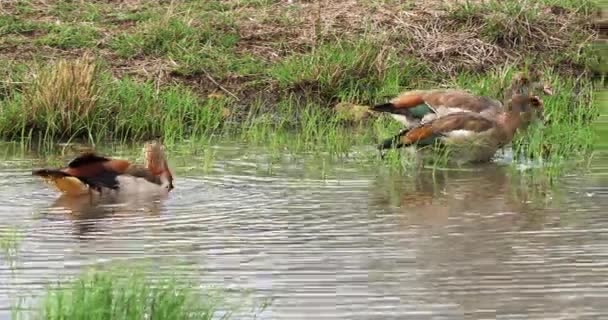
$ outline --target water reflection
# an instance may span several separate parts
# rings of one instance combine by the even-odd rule
[[[487,217],[497,214],[504,223],[509,224],[526,221],[525,228],[538,228],[546,222],[542,217],[542,211],[546,206],[553,195],[551,184],[547,181],[532,181],[523,174],[507,167],[494,164],[490,164],[466,169],[444,170],[429,170],[423,171],[413,177],[386,177],[376,180],[372,192],[372,200],[376,205],[400,207],[403,223],[414,225],[421,225],[442,227],[450,223],[450,219],[466,218],[457,216],[466,214],[474,219],[478,216]]]
[[[586,226],[584,230],[563,231],[560,224],[561,213],[568,210],[553,208],[547,200],[553,197],[553,187],[545,181],[530,181],[531,177],[526,177],[502,167],[489,166],[473,170],[427,172],[412,178],[382,179],[373,184],[375,203],[385,208],[396,207],[399,215],[399,223],[405,235],[409,230],[416,230],[418,240],[408,244],[416,253],[415,262],[418,278],[424,288],[424,303],[436,303],[466,318],[529,318],[533,314],[547,312],[549,306],[560,306],[552,315],[559,317],[569,316],[578,319],[597,316],[606,311],[600,302],[608,293],[606,287],[594,286],[594,282],[606,284],[597,270],[608,271],[608,265],[588,257],[607,257],[605,236],[600,247],[596,237],[606,230],[606,225]],[[405,300],[412,295],[410,281],[403,281],[399,272],[400,264],[384,261],[382,270],[378,270],[386,281],[392,283],[390,294]]]
[[[157,216],[161,213],[163,202],[169,196],[165,193],[145,193],[129,194],[108,192],[100,196],[96,194],[91,195],[71,196],[62,194],[43,212],[42,216],[48,219],[59,219],[66,218],[71,221],[74,228],[74,234],[78,236],[82,236],[87,233],[95,231],[99,232],[104,218],[110,218],[119,219],[123,217],[146,216]]]
[[[234,156],[244,152],[218,150],[216,164],[210,174],[185,173],[176,165],[176,188],[170,194],[146,193],[111,195],[99,198],[61,196],[21,170],[10,166],[0,169],[0,224],[18,225],[25,236],[19,252],[16,273],[0,268],[0,309],[7,310],[9,297],[27,290],[40,294],[44,285],[65,274],[77,274],[82,268],[100,263],[152,259],[156,268],[173,270],[180,265],[179,276],[232,288],[251,289],[260,296],[274,296],[275,300],[262,319],[308,319],[313,312],[321,318],[332,319],[409,318],[457,319],[499,318],[508,319],[571,318],[586,319],[608,312],[601,300],[608,297],[608,263],[608,217],[605,213],[608,191],[603,179],[608,171],[608,158],[598,158],[591,175],[573,174],[554,184],[531,171],[518,171],[499,164],[446,170],[428,170],[403,176],[389,175],[373,166],[345,162],[333,172],[340,178],[314,179],[304,166],[276,167],[270,175],[261,175],[255,170],[259,157]],[[198,159],[173,159],[177,163],[197,163]],[[10,313],[0,311],[0,318]]]

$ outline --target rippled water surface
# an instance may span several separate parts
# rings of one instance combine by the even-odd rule
[[[151,259],[161,268],[171,269],[179,264],[176,274],[229,288],[253,290],[256,296],[275,298],[270,307],[261,315],[263,319],[336,319],[608,319],[608,155],[595,155],[590,170],[573,172],[550,186],[543,179],[496,164],[457,170],[424,170],[419,174],[392,176],[385,169],[346,160],[336,164],[311,165],[297,159],[276,164],[270,171],[266,156],[237,148],[219,149],[210,172],[194,170],[202,165],[202,158],[172,154],[170,161],[176,173],[176,189],[165,199],[142,195],[93,206],[88,199],[76,200],[65,198],[30,174],[33,166],[42,166],[41,156],[6,157],[0,164],[0,230],[18,230],[22,236],[15,257],[0,256],[0,319],[9,319],[11,299],[21,295],[40,295],[44,286],[70,274],[77,275],[84,267],[111,262]]]

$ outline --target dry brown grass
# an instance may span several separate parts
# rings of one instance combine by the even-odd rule
[[[242,16],[248,18],[240,20],[241,42],[243,51],[253,52],[274,61],[286,55],[309,50],[322,41],[333,41],[358,38],[366,34],[376,39],[385,39],[388,46],[400,49],[403,55],[414,56],[432,65],[438,71],[452,74],[465,70],[482,71],[491,66],[509,63],[518,63],[530,58],[541,60],[585,47],[597,38],[598,31],[585,14],[557,6],[542,5],[542,2],[490,1],[454,1],[448,3],[435,1],[415,1],[405,6],[398,1],[379,4],[372,1],[348,0],[344,1],[295,1],[291,4],[283,1],[262,12],[253,8],[242,9]],[[578,67],[575,62],[571,61],[574,69]]]
[[[98,77],[99,69],[97,64],[87,55],[74,60],[61,59],[55,63],[39,69],[35,68],[35,73],[31,75],[31,82],[23,93],[23,104],[26,108],[25,112],[31,113],[32,118],[54,116],[58,116],[61,123],[56,125],[60,127],[66,127],[77,119],[85,119],[94,112],[99,95]]]

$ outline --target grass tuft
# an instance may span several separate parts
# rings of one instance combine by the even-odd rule
[[[0,229],[0,248],[6,256],[14,256],[18,249],[21,241],[22,235],[18,229],[14,228],[7,228],[3,229]]]
[[[46,30],[47,26],[46,24],[33,21],[26,20],[21,18],[9,15],[2,15],[0,18],[0,36],[3,36],[11,34],[20,34],[22,35],[31,34],[37,31]]]
[[[21,90],[14,90],[1,101],[3,111],[0,117],[0,135],[9,138],[41,138],[45,140],[51,140],[83,137],[95,141],[106,138],[122,140],[131,139],[144,139],[158,135],[162,135],[170,139],[192,135],[207,135],[220,127],[224,118],[225,106],[230,99],[202,99],[180,85],[168,86],[159,91],[152,81],[140,82],[128,77],[114,79],[97,61],[85,57],[73,60],[61,60],[46,66],[32,66],[28,82]],[[20,72],[14,77],[22,77]]]
[[[239,35],[230,16],[216,12],[198,12],[193,8],[188,8],[183,11],[175,11],[171,6],[166,14],[139,23],[136,31],[123,32],[114,37],[109,46],[121,57],[131,59],[149,56],[158,57],[166,57],[172,60],[176,65],[173,70],[176,75],[189,76],[211,72],[215,75],[223,77],[232,72],[238,72],[243,75],[260,72],[261,61],[252,55],[238,55],[236,51]]]
[[[174,279],[168,279],[153,281],[134,271],[128,270],[120,273],[104,271],[95,271],[86,273],[68,285],[60,284],[49,288],[44,301],[40,317],[44,319],[100,319],[161,319],[165,320],[176,319],[212,319],[223,302],[221,296],[199,292],[193,284],[181,283]]]
[[[39,68],[39,72],[31,78],[31,83],[26,88],[20,98],[22,105],[27,108],[26,112],[21,113],[22,119],[15,123],[23,123],[22,128],[31,130],[44,131],[45,135],[56,136],[64,134],[71,134],[75,128],[86,128],[89,122],[97,111],[97,102],[101,88],[97,80],[99,76],[99,69],[97,64],[85,57],[74,61],[61,60],[52,65]]]
[[[83,48],[90,48],[95,46],[100,36],[100,34],[97,29],[89,25],[80,25],[63,24],[59,25],[53,25],[49,28],[49,32],[45,35],[35,40],[36,44],[64,49]]]
[[[271,68],[269,74],[284,88],[298,89],[306,93],[320,96],[323,101],[331,101],[336,99],[361,100],[367,101],[372,100],[378,95],[390,93],[395,94],[399,85],[407,85],[424,76],[430,74],[424,64],[408,59],[400,59],[390,50],[384,47],[382,43],[367,39],[363,39],[357,42],[338,42],[319,46],[310,53],[294,56],[284,60]]]
[[[545,106],[545,116],[549,122],[543,125],[539,124],[531,126],[524,132],[518,135],[514,141],[514,150],[516,155],[538,159],[543,159],[551,163],[556,164],[580,155],[587,155],[592,149],[594,141],[594,132],[591,124],[599,115],[598,105],[593,103],[593,88],[588,84],[577,82],[573,79],[566,79],[565,81],[555,84],[557,95],[544,98]]]

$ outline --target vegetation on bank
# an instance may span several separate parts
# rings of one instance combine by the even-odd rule
[[[228,301],[224,292],[218,289],[203,289],[197,284],[179,280],[171,276],[156,277],[152,278],[142,273],[139,269],[131,268],[104,270],[91,270],[68,282],[59,283],[49,287],[39,301],[39,307],[33,309],[35,319],[71,319],[75,320],[136,319],[160,319],[164,320],[177,319],[228,319],[236,312],[243,312],[242,308],[249,304],[242,301],[236,303]],[[19,305],[13,307],[13,317],[17,319],[24,318],[31,311],[26,311]],[[254,304],[251,313],[253,318],[267,307],[266,302],[258,305]]]
[[[24,0],[2,5],[0,20],[0,54],[5,62],[0,70],[0,136],[6,139],[53,141],[84,138],[93,143],[106,139],[129,141],[161,135],[169,141],[188,139],[206,140],[225,135],[236,135],[251,143],[264,143],[297,151],[322,149],[334,153],[345,153],[353,144],[371,144],[395,132],[399,125],[386,116],[369,114],[364,107],[387,99],[409,88],[458,87],[501,99],[513,72],[533,66],[544,70],[557,95],[544,98],[550,124],[544,128],[534,127],[516,141],[516,152],[536,156],[564,157],[589,149],[592,134],[587,125],[598,115],[593,100],[593,85],[605,71],[605,64],[594,42],[598,35],[593,22],[599,6],[590,0],[494,1],[413,2],[409,3],[365,1],[315,2],[254,0],[165,2],[155,1],[116,3]]]

